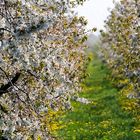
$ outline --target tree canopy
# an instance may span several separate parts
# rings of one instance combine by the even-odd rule
[[[134,94],[134,96],[139,97],[140,95],[140,78],[140,67],[139,69],[140,61],[139,63],[140,57],[140,1],[138,0],[121,0],[120,3],[116,3],[116,4],[115,8],[111,11],[111,14],[106,21],[106,31],[102,33],[102,37],[103,45],[102,49],[104,57],[106,61],[112,69],[113,71],[113,77],[119,81],[115,80],[119,87],[122,87],[127,86],[130,88],[131,86],[131,90],[128,92]]]
[[[27,139],[32,136],[35,140],[38,136],[45,140],[48,136],[47,128],[43,122],[44,117],[49,108],[54,110],[65,109],[70,109],[70,97],[81,89],[79,83],[83,78],[84,74],[83,73],[87,59],[84,52],[85,47],[84,42],[86,40],[86,36],[84,35],[86,22],[83,17],[78,18],[71,9],[78,4],[81,4],[85,1],[77,0],[74,1],[64,0],[0,0],[0,109],[0,131],[7,137],[13,139]]]

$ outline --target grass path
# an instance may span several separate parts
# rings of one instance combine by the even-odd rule
[[[94,60],[90,63],[88,67],[87,72],[90,76],[86,79],[84,84],[85,86],[85,90],[79,96],[84,97],[92,101],[92,103],[87,105],[86,104],[82,104],[78,102],[72,102],[73,107],[73,111],[70,111],[66,114],[60,119],[61,125],[65,126],[64,127],[58,131],[58,140],[140,140],[140,133],[134,133],[133,130],[135,124],[135,120],[134,120],[129,112],[126,112],[122,110],[117,99],[117,95],[118,91],[111,84],[106,78],[108,74],[108,70],[104,64],[96,57],[94,57]]]

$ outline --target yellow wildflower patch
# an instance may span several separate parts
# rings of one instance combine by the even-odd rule
[[[140,129],[136,130],[133,131],[135,132],[138,133],[136,132],[140,133]]]
[[[106,128],[110,127],[111,123],[111,121],[107,121],[109,120],[105,121],[102,121],[100,124],[100,125],[102,128]]]

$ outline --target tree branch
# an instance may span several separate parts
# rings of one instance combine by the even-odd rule
[[[0,88],[0,96],[1,96],[5,93],[7,93],[9,88],[15,84],[19,78],[21,74],[20,72],[17,72],[13,78],[12,77],[12,81],[11,79],[10,81],[5,71],[1,68],[0,69],[1,70],[2,70],[8,79],[9,81],[7,84],[3,84]]]

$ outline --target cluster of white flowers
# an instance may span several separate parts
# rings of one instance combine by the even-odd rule
[[[112,69],[114,80],[115,78],[119,81],[126,79],[129,81],[126,85],[126,82],[123,87],[130,85],[134,86],[133,87],[133,92],[139,96],[140,96],[140,70],[139,66],[140,50],[140,1],[138,0],[123,0],[118,3],[116,3],[115,7],[112,11],[111,14],[106,22],[106,33],[102,33],[103,37],[102,38],[103,42],[102,53],[106,61]],[[120,87],[120,82],[119,85]]]
[[[30,136],[36,138],[41,135],[42,139],[47,139],[48,135],[46,125],[44,128],[43,118],[50,108],[58,110],[62,107],[70,108],[69,98],[76,92],[80,90],[79,82],[80,82],[83,76],[84,65],[86,61],[84,50],[85,48],[83,41],[84,27],[83,22],[73,15],[72,14],[68,6],[69,1],[45,0],[36,1],[32,0],[8,0],[4,0],[4,7],[1,6],[0,15],[0,31],[4,31],[0,36],[0,103],[1,107],[0,114],[0,131],[2,131],[5,136],[15,140],[22,139],[26,139]],[[75,36],[78,40],[73,40]]]

